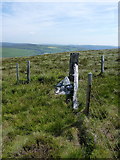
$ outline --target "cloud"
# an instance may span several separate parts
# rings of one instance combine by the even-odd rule
[[[91,3],[93,2],[87,3],[72,3],[74,2],[68,3],[59,3],[61,2],[55,3],[54,2],[48,3],[38,3],[40,2],[32,3],[25,3],[27,2],[21,3],[19,2],[15,3],[12,2],[8,3],[3,3],[2,15],[3,17],[3,41],[25,41],[43,43],[47,42],[52,43],[50,42],[56,43],[54,42],[62,43],[62,37],[64,37],[64,43],[78,43],[83,37],[92,36],[95,32],[96,36],[95,37],[99,36],[101,31],[104,40],[105,33],[110,34],[110,35],[114,33],[116,34],[115,29],[117,25],[117,6],[115,2],[110,4],[106,3]],[[77,37],[77,40],[74,38]],[[89,42],[92,43],[92,41]],[[102,43],[102,38],[101,41]],[[100,44],[100,39],[99,42]],[[112,44],[112,39],[111,42]]]

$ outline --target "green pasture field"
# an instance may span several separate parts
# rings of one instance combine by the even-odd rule
[[[12,48],[2,48],[0,51],[1,52],[3,53],[0,53],[1,56],[2,54],[2,57],[17,57],[28,56],[35,55],[34,52],[34,51],[26,49],[22,49]]]

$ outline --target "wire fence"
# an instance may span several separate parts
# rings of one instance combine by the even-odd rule
[[[109,54],[109,58],[108,60],[106,56],[105,63],[105,75],[103,75],[102,79],[105,81],[101,82],[100,82],[99,78],[102,78],[99,76],[100,72],[100,61],[97,59],[101,57],[97,55],[93,56],[89,56],[93,58],[93,62],[92,65],[96,65],[92,72],[94,75],[93,80],[93,86],[91,94],[91,100],[90,111],[89,116],[96,120],[97,122],[98,118],[101,122],[101,127],[99,128],[98,126],[94,127],[94,133],[97,134],[98,140],[105,144],[103,145],[112,152],[113,157],[110,158],[113,158],[118,159],[118,152],[120,148],[119,146],[118,139],[118,128],[113,124],[112,119],[115,117],[109,117],[111,116],[108,111],[110,107],[106,105],[108,105],[105,101],[105,95],[102,96],[100,87],[95,87],[94,85],[99,85],[98,82],[101,83],[111,84],[112,83],[111,78],[111,73],[113,77],[114,76],[118,76],[116,75],[118,74],[116,69],[118,68],[117,55],[116,56],[111,54],[110,56]],[[85,67],[83,72],[81,73],[89,71],[92,67],[91,66],[89,70],[88,67],[86,70]],[[94,70],[99,70],[99,74],[94,72],[96,71]],[[85,75],[81,78],[85,79]],[[85,99],[83,98],[80,100],[82,101]],[[106,121],[108,124],[105,125]],[[117,115],[117,109],[116,110],[115,109]],[[88,60],[91,61],[91,58]],[[96,80],[98,80],[97,84],[96,81]],[[111,95],[111,96],[112,97],[114,95]],[[107,76],[107,80],[106,77],[106,75]],[[108,108],[104,108],[107,107],[109,107]],[[115,93],[111,93],[113,94]],[[117,108],[117,106],[115,107]],[[106,74],[107,72],[107,75]],[[117,119],[116,120],[117,122]]]

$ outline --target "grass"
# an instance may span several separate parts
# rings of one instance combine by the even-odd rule
[[[2,50],[0,52],[3,52],[1,53],[0,54],[1,55],[3,56],[1,57],[16,57],[27,56],[34,55],[34,52],[31,50],[27,49],[23,49],[11,48],[2,48]]]
[[[79,62],[79,89],[78,94],[79,108],[76,114],[73,110],[71,102],[66,105],[66,96],[62,95],[55,95],[55,85],[69,74],[69,52],[54,54],[49,54],[29,57],[9,58],[4,58],[2,68],[3,73],[2,80],[2,109],[3,117],[2,115],[3,123],[3,158],[114,158],[119,157],[118,152],[118,132],[119,128],[118,119],[118,69],[118,50],[102,50],[100,51],[80,51]],[[89,72],[93,72],[93,78],[91,98],[90,114],[87,118],[83,113],[86,101],[87,77]],[[30,59],[31,65],[31,82],[26,85],[26,61]],[[100,76],[100,57],[103,53],[105,56],[105,74]],[[19,84],[16,84],[16,63],[19,63],[20,69],[20,80]]]

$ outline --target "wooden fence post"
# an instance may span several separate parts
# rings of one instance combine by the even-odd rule
[[[30,81],[30,61],[27,61],[27,83],[31,82]]]
[[[69,73],[69,77],[70,81],[74,83],[74,65],[77,64],[78,66],[78,61],[79,53],[71,53],[70,56],[70,64]]]
[[[101,74],[105,73],[104,72],[104,55],[102,55],[101,58]]]
[[[71,99],[73,103],[73,107],[74,109],[78,109],[77,93],[78,87],[78,61],[79,53],[71,53],[70,56],[70,62],[69,77],[70,81],[73,85],[73,90],[71,92]]]
[[[20,64],[16,63],[16,73],[17,83],[19,83],[19,65]]]
[[[86,104],[85,114],[88,116],[89,114],[90,100],[91,89],[92,81],[92,75],[91,71],[88,75],[88,86],[87,91]]]
[[[74,66],[74,80],[73,93],[73,107],[74,109],[78,109],[78,103],[77,98],[78,84],[78,66],[76,63]]]

